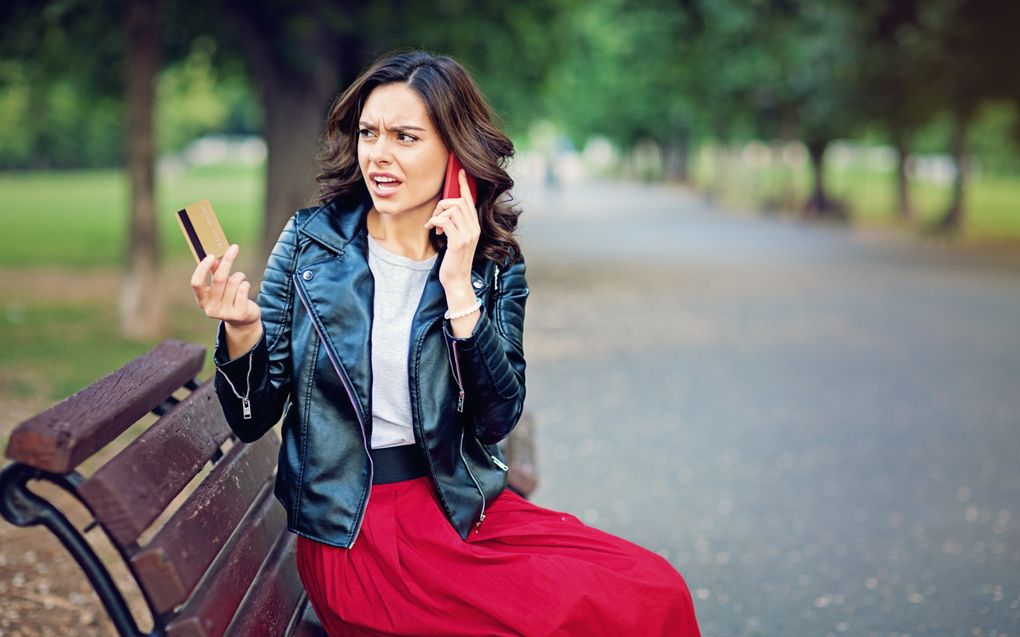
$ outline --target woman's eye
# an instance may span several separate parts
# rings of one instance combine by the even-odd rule
[[[358,133],[359,137],[369,137],[372,135],[372,131],[368,129],[364,128],[358,130]]]
[[[398,139],[402,142],[412,142],[418,139],[412,135],[406,133],[402,133],[398,135]]]

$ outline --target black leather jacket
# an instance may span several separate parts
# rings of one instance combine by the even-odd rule
[[[285,507],[291,531],[324,543],[350,548],[357,538],[370,494],[373,471],[368,449],[372,431],[372,377],[370,336],[373,317],[374,280],[367,261],[367,200],[346,204],[335,201],[318,208],[301,209],[289,220],[269,258],[258,299],[264,330],[263,338],[246,354],[229,361],[222,321],[215,341],[216,391],[229,426],[243,442],[256,441],[284,415],[275,495]],[[496,443],[508,435],[521,415],[525,394],[525,362],[522,345],[525,304],[528,293],[523,259],[502,269],[489,260],[476,260],[471,281],[484,306],[472,335],[454,339],[442,314],[448,309],[438,272],[445,252],[440,253],[429,275],[411,327],[408,368],[413,429],[418,447],[424,454],[432,481],[445,514],[462,539],[484,519],[485,507],[507,486],[506,465]]]

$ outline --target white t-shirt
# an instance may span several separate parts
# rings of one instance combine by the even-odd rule
[[[382,448],[415,443],[412,425],[408,373],[408,354],[412,320],[419,304],[428,276],[434,265],[438,255],[420,262],[387,251],[369,234],[369,266],[375,280],[374,313],[371,336],[372,376],[372,448]]]

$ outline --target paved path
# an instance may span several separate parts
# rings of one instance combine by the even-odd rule
[[[529,407],[540,420],[541,486],[535,502],[574,513],[591,524],[658,551],[679,568],[692,588],[705,637],[736,635],[964,635],[985,637],[1020,634],[1020,267],[938,246],[768,218],[723,215],[681,190],[617,184],[547,193],[522,187],[522,233],[532,290],[527,321]]]

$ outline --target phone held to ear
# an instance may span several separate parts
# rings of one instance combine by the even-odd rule
[[[458,176],[460,170],[464,168],[454,153],[450,153],[446,173],[442,198],[445,199],[461,197],[460,184]],[[475,178],[469,173],[465,172],[467,181],[471,195],[472,201],[477,201],[477,187]]]

